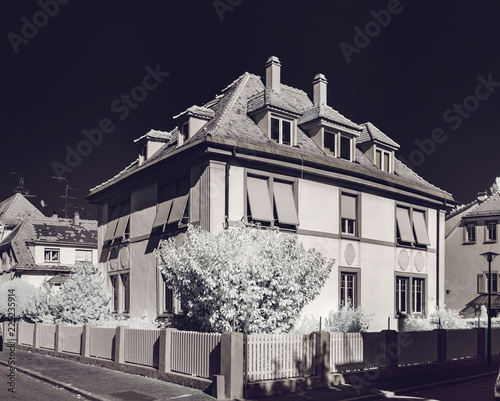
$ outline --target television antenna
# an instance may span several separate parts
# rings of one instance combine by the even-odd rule
[[[75,191],[75,189],[71,188],[68,183],[66,177],[51,176],[51,178],[56,179],[60,182],[64,182],[65,184],[65,195],[61,195],[60,197],[64,199],[65,199],[65,205],[64,209],[60,209],[60,210],[64,210],[65,216],[65,218],[68,218],[68,210],[73,205],[67,201],[71,199],[77,199],[74,197],[69,195],[69,191]]]

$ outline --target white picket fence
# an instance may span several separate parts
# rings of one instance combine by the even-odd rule
[[[316,348],[316,338],[314,335],[292,334],[251,334],[247,336],[247,375],[249,382],[264,380],[280,379],[311,376],[315,374],[314,363]]]
[[[220,350],[221,334],[217,333],[204,333],[180,331],[175,331],[172,333],[171,354],[171,369],[176,372],[183,373],[205,378],[212,378],[214,374],[220,374]]]

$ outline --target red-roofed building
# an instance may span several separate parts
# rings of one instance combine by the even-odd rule
[[[75,265],[79,262],[97,263],[97,221],[80,219],[77,213],[73,219],[64,219],[56,217],[48,218],[39,211],[21,194],[17,194],[0,204],[0,284],[18,277],[39,287],[45,278],[50,279],[57,276],[57,281],[59,285]]]
[[[88,199],[99,206],[99,243],[100,266],[108,275],[116,313],[138,317],[145,312],[151,317],[167,317],[180,312],[180,306],[157,269],[154,251],[162,238],[176,237],[180,243],[189,222],[215,234],[240,221],[278,227],[284,232],[293,233],[306,248],[314,247],[327,256],[336,259],[336,266],[319,296],[303,312],[323,315],[348,299],[374,316],[370,330],[386,329],[389,320],[394,329],[406,314],[427,314],[444,303],[444,211],[454,204],[452,196],[424,180],[398,160],[395,153],[400,146],[372,124],[359,124],[350,120],[327,104],[327,81],[321,73],[314,78],[311,99],[304,91],[281,84],[281,64],[275,56],[266,63],[265,79],[246,72],[205,105],[191,107],[174,118],[175,129],[159,135],[154,131],[139,139],[138,159],[112,178],[91,190]]]

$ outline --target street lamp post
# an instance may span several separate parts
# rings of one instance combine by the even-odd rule
[[[488,315],[487,338],[487,364],[491,363],[491,357],[492,353],[491,348],[491,288],[491,263],[495,257],[500,254],[493,252],[486,252],[481,254],[481,256],[484,256],[488,262]]]

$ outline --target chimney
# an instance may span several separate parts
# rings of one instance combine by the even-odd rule
[[[275,93],[280,93],[280,72],[281,64],[279,60],[276,56],[271,56],[266,63],[266,87],[272,89]]]
[[[56,211],[53,211],[52,217],[50,218],[54,219],[58,219],[58,215]]]
[[[488,198],[487,191],[481,191],[477,193],[477,199],[479,202],[483,202],[484,201]]]
[[[73,225],[78,226],[80,225],[80,218],[79,213],[80,212],[76,211],[74,213],[73,221]]]
[[[327,80],[323,74],[317,74],[313,81],[313,101],[315,105],[327,104]]]

